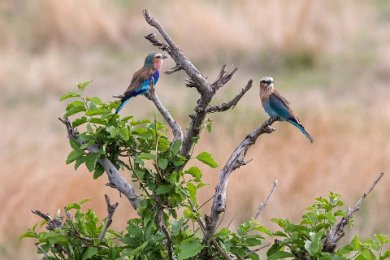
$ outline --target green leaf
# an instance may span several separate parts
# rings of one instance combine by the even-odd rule
[[[94,175],[93,173],[93,178],[96,179],[103,175],[104,171],[104,168],[99,164],[97,164],[95,168]]]
[[[294,257],[294,255],[290,253],[281,251],[279,251],[275,253],[269,256],[268,256],[267,260],[274,260],[286,258],[290,257]]]
[[[90,102],[97,104],[101,104],[103,103],[101,99],[97,97],[86,97],[87,102],[88,101],[92,101]]]
[[[107,123],[105,119],[97,118],[90,118],[89,122],[92,123],[97,124],[106,125]]]
[[[213,160],[215,159],[213,159],[211,154],[207,152],[203,152],[199,154],[198,154],[196,158],[200,161],[208,165],[213,168],[219,167],[218,166],[218,164]]]
[[[84,91],[89,85],[92,81],[93,80],[89,80],[89,81],[82,82],[77,84],[77,88],[78,87],[80,91]]]
[[[197,181],[197,182],[201,180],[202,174],[201,170],[197,167],[193,167],[189,168],[186,172],[185,170],[185,173],[189,174],[194,177],[195,181]]]
[[[310,240],[306,240],[305,243],[305,248],[309,253],[312,257],[313,256],[320,252],[323,246],[321,242],[320,242],[322,233],[321,235],[320,231],[319,233],[309,232]]]
[[[107,110],[103,108],[98,108],[96,109],[91,109],[86,112],[85,115],[89,116],[98,115],[102,115],[108,112],[107,111]]]
[[[20,235],[20,239],[25,238],[39,238],[39,236],[36,232],[32,231],[28,231],[24,233],[23,233]]]
[[[87,122],[87,118],[86,117],[83,117],[75,119],[72,123],[73,128],[75,128]]]
[[[195,256],[203,249],[203,245],[200,243],[199,239],[193,237],[182,241],[179,246],[180,252],[178,256],[178,259],[180,260],[189,258]]]
[[[61,101],[71,98],[76,97],[80,97],[80,94],[75,92],[67,92],[60,97],[60,101]]]
[[[70,164],[72,162],[78,159],[83,156],[83,151],[79,150],[72,150],[69,154],[66,160],[66,164]]]
[[[175,140],[171,145],[171,150],[174,155],[178,154],[179,151],[181,146],[182,142],[181,140]]]
[[[75,160],[75,162],[74,169],[77,170],[79,166],[83,163],[85,163],[85,161],[86,157],[84,156],[81,157]]]
[[[166,169],[168,164],[168,160],[164,158],[160,159],[159,158],[158,163],[159,167],[163,170],[164,170]]]
[[[129,132],[128,128],[120,128],[119,132],[119,136],[125,141],[128,141],[129,139]]]
[[[81,260],[86,260],[92,258],[92,256],[94,256],[98,253],[98,249],[94,247],[88,247],[87,250],[85,250],[82,256]]]
[[[187,188],[189,192],[191,201],[194,203],[196,203],[196,194],[197,190],[196,186],[192,183],[187,183]]]
[[[156,190],[155,193],[156,191],[156,195],[160,195],[168,193],[172,190],[172,187],[169,185],[159,185]]]
[[[137,156],[138,159],[147,160],[156,160],[156,155],[154,154],[146,153],[142,153]]]
[[[72,209],[80,209],[81,207],[79,203],[70,203],[66,206],[66,210],[70,211],[68,210]]]
[[[86,165],[89,171],[92,172],[95,170],[95,166],[97,161],[99,158],[99,153],[90,153],[86,155]]]
[[[80,150],[80,144],[76,141],[74,139],[70,139],[69,142],[73,150]]]
[[[91,134],[95,133],[94,132],[94,130],[92,126],[90,126],[92,125],[88,123],[86,127],[87,128],[87,132]]]
[[[190,219],[197,219],[197,215],[192,211],[193,210],[188,208],[183,211],[183,216],[184,214],[185,218]]]
[[[354,237],[350,243],[350,244],[355,251],[360,251],[361,247],[361,243],[358,237],[356,236],[354,236]]]
[[[71,116],[75,114],[86,110],[85,107],[80,106],[76,106],[74,107],[70,107],[65,114],[66,118],[67,117]]]

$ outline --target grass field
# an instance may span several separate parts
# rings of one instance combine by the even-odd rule
[[[266,119],[258,98],[258,81],[263,76],[273,76],[282,93],[290,100],[295,111],[307,129],[315,137],[315,144],[310,144],[297,129],[284,123],[275,123],[277,131],[271,135],[262,136],[247,155],[254,160],[231,176],[228,192],[228,203],[224,224],[231,222],[233,226],[250,217],[268,193],[275,178],[279,179],[279,185],[268,206],[259,218],[262,223],[271,226],[270,217],[288,217],[296,221],[316,196],[325,196],[330,191],[340,193],[349,205],[354,204],[380,172],[385,172],[385,177],[364,203],[356,218],[356,226],[346,235],[360,234],[365,237],[377,232],[390,233],[390,206],[387,195],[390,179],[387,175],[390,169],[390,105],[388,101],[390,94],[390,47],[386,43],[390,41],[390,6],[380,1],[330,1],[324,2],[305,0],[288,3],[280,1],[247,1],[239,4],[234,1],[194,2],[168,1],[162,6],[150,1],[99,1],[53,0],[0,2],[0,115],[1,119],[0,156],[1,169],[0,200],[2,215],[0,222],[0,259],[33,259],[35,250],[32,240],[19,240],[18,235],[40,220],[29,211],[35,209],[53,213],[68,203],[86,198],[92,199],[86,206],[95,209],[101,216],[105,216],[104,192],[119,201],[120,205],[114,218],[113,227],[119,229],[124,227],[128,218],[134,215],[127,202],[107,186],[105,176],[95,182],[85,168],[74,172],[73,167],[64,164],[69,150],[65,129],[56,118],[62,115],[66,105],[57,101],[62,92],[71,90],[77,82],[92,79],[93,83],[87,93],[108,100],[125,89],[133,72],[142,64],[145,54],[155,50],[142,37],[152,31],[143,20],[141,9],[146,7],[161,22],[187,55],[210,80],[215,79],[221,64],[237,64],[239,70],[229,85],[217,95],[216,103],[226,101],[241,89],[251,77],[256,84],[233,111],[209,116],[213,121],[213,131],[202,133],[203,140],[195,151],[206,150],[213,153],[220,166],[216,171],[204,167],[206,187],[198,199],[205,202],[214,190],[220,170],[232,151],[247,133]],[[191,111],[197,97],[195,91],[184,87],[183,82],[185,75],[181,72],[170,76],[163,75],[157,87],[157,94],[184,128],[188,121],[187,112]],[[142,97],[137,97],[120,113],[144,117],[159,116],[152,104]],[[169,59],[165,67],[174,66]],[[206,214],[210,204],[204,208]]]

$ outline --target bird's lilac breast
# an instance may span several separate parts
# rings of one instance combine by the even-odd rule
[[[262,100],[262,104],[265,111],[270,117],[278,117],[278,113],[272,109],[269,102],[268,101],[264,101],[264,103]]]

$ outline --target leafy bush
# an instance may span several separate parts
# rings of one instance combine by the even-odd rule
[[[330,193],[328,198],[316,198],[314,204],[307,209],[300,222],[294,223],[287,219],[273,219],[279,226],[280,230],[272,231],[258,223],[255,219],[251,219],[238,226],[236,232],[224,226],[213,235],[211,244],[205,243],[200,208],[196,198],[197,192],[205,185],[202,181],[202,171],[196,166],[187,167],[187,162],[191,159],[180,155],[181,140],[170,143],[167,134],[167,128],[162,122],[146,120],[138,120],[131,116],[122,118],[112,114],[112,110],[118,106],[118,102],[106,103],[96,97],[86,97],[84,92],[89,82],[78,84],[78,92],[68,92],[62,96],[61,100],[73,99],[67,104],[65,117],[73,117],[71,123],[73,128],[79,128],[78,140],[70,139],[71,149],[65,163],[73,163],[76,170],[83,163],[96,179],[105,172],[99,160],[106,157],[118,168],[130,173],[133,183],[139,184],[140,202],[137,208],[138,217],[128,220],[127,229],[116,232],[108,229],[103,238],[98,238],[104,227],[93,210],[81,210],[85,201],[69,204],[65,209],[65,216],[58,215],[51,218],[58,222],[55,227],[43,231],[36,226],[20,236],[37,239],[38,253],[50,259],[167,259],[171,258],[168,248],[172,248],[172,254],[179,259],[198,259],[202,255],[210,256],[214,259],[225,259],[227,255],[239,259],[260,259],[259,252],[267,255],[267,259],[364,259],[385,259],[390,257],[390,251],[384,249],[390,242],[389,236],[379,234],[368,240],[362,242],[357,236],[333,253],[323,251],[323,240],[339,219],[347,214],[339,195]],[[192,158],[211,167],[218,166],[210,153],[202,152]],[[40,225],[49,224],[50,220],[44,220]],[[97,148],[91,152],[90,146]]]

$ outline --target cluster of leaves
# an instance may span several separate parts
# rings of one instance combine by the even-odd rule
[[[47,255],[47,259],[82,259],[82,260],[94,258],[95,259],[116,259],[121,251],[121,247],[116,246],[115,240],[120,239],[121,235],[109,229],[104,238],[99,240],[99,235],[103,228],[103,223],[99,224],[99,220],[97,214],[92,210],[82,211],[81,206],[88,200],[84,200],[78,203],[72,203],[65,207],[67,214],[67,218],[58,214],[53,218],[57,223],[57,229],[38,232],[36,227],[45,225],[48,221],[44,220],[39,224],[34,225],[30,230],[21,235],[22,238],[27,237],[37,239],[38,251],[37,253]],[[47,254],[51,251],[51,255]]]
[[[277,259],[291,257],[301,259],[320,259],[339,260],[352,258],[361,260],[366,259],[384,259],[390,257],[390,250],[384,250],[384,246],[390,244],[390,237],[381,234],[375,235],[374,239],[370,239],[363,242],[356,236],[349,243],[338,249],[333,253],[323,252],[323,243],[326,236],[330,230],[337,222],[339,218],[346,216],[346,211],[342,209],[343,203],[340,199],[340,195],[331,192],[328,199],[320,197],[315,199],[315,203],[307,209],[300,222],[296,224],[287,219],[272,219],[272,221],[278,224],[282,231],[277,231],[273,233],[274,238],[278,238],[267,252],[268,259]],[[352,227],[354,222],[350,222]]]
[[[71,125],[79,131],[77,139],[69,140],[72,149],[65,162],[74,164],[76,170],[83,163],[96,179],[105,172],[98,160],[104,157],[112,161],[117,168],[129,173],[133,182],[139,186],[140,203],[137,209],[138,217],[129,220],[127,229],[120,232],[108,231],[103,239],[98,239],[103,226],[99,222],[95,213],[91,210],[84,212],[80,209],[82,203],[71,204],[66,210],[76,210],[73,219],[67,219],[58,229],[38,232],[35,226],[21,236],[37,238],[39,247],[38,253],[50,255],[54,259],[168,259],[167,238],[171,241],[173,253],[178,259],[195,259],[204,248],[216,259],[223,259],[223,255],[212,245],[205,245],[202,240],[203,230],[198,224],[201,216],[196,194],[203,185],[201,169],[195,166],[187,167],[189,158],[180,154],[181,141],[170,142],[167,136],[167,129],[164,124],[155,120],[138,120],[131,116],[121,118],[111,112],[119,105],[118,101],[107,103],[96,97],[86,97],[84,93],[90,82],[78,83],[78,92],[68,92],[62,96],[60,100],[72,100],[67,104],[65,117],[72,117]],[[272,219],[282,229],[274,232],[262,226],[256,220],[251,219],[238,226],[235,232],[224,226],[213,236],[213,240],[226,252],[240,259],[259,259],[258,250],[263,249],[269,259],[297,258],[302,259],[342,259],[355,256],[359,259],[369,259],[376,254],[380,260],[390,256],[390,251],[383,250],[383,246],[390,243],[390,238],[379,234],[373,239],[362,242],[356,237],[348,244],[340,248],[333,254],[323,252],[323,238],[340,217],[346,215],[345,210],[341,210],[342,203],[338,195],[331,193],[329,199],[317,198],[299,223],[295,224],[287,219]],[[193,158],[213,168],[218,166],[210,153],[202,152]],[[270,239],[274,241],[267,251],[264,243]],[[204,127],[211,131],[211,121],[207,121]]]

